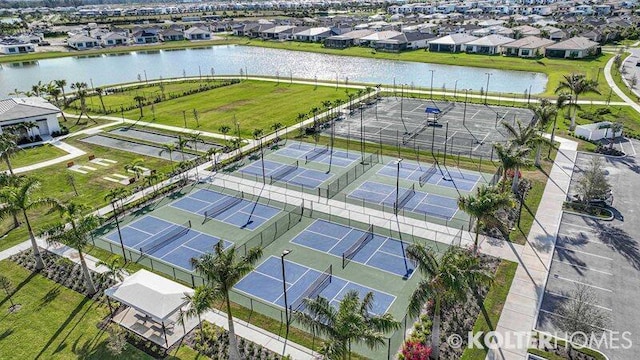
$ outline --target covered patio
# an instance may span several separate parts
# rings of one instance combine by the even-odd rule
[[[198,324],[197,318],[185,319],[184,324],[180,324],[179,320],[183,312],[187,310],[189,304],[185,299],[185,295],[192,295],[194,290],[146,270],[140,270],[126,278],[123,282],[105,290],[110,309],[112,309],[112,321],[146,339],[165,348],[169,348],[180,340]],[[111,300],[116,300],[127,307],[114,315]]]

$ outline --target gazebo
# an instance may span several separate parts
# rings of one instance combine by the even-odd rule
[[[192,295],[194,290],[146,270],[140,270],[123,280],[123,282],[105,290],[112,317],[112,321],[146,339],[166,348],[170,347],[181,339],[190,331],[197,326],[197,319],[186,319],[181,326],[176,326],[181,315],[188,307],[188,303],[185,299],[185,295]],[[114,314],[110,298],[126,306],[126,308]]]

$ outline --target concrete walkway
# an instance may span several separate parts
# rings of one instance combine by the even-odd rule
[[[556,137],[556,141],[560,143],[559,151],[550,173],[533,225],[527,238],[527,243],[519,250],[515,250],[519,265],[495,331],[505,337],[510,336],[513,341],[518,334],[527,334],[535,327],[554,250],[557,235],[562,215],[562,205],[565,200],[573,171],[577,151],[577,142]],[[528,344],[520,344],[519,348],[515,346],[503,347],[489,352],[487,359],[522,360],[526,358]]]
[[[57,164],[67,162],[82,155],[87,154],[82,150],[63,142],[57,139],[54,139],[48,143],[68,153],[67,155],[61,156],[54,159],[49,160],[34,164],[18,168],[13,169],[16,174],[27,172],[38,169]]]
[[[614,64],[615,57],[612,57],[605,66],[604,71],[605,78],[608,84],[612,89],[627,105],[632,107],[635,110],[640,113],[640,106],[625,94],[617,85],[613,79],[611,72],[612,68]]]

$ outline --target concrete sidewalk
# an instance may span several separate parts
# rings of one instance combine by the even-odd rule
[[[577,142],[556,137],[555,140],[560,143],[559,151],[550,173],[542,198],[535,216],[535,221],[527,238],[527,242],[521,249],[516,251],[519,265],[495,331],[505,337],[510,336],[513,341],[518,334],[527,334],[534,328],[542,300],[548,274],[554,251],[555,243],[562,215],[562,206],[568,191],[577,152]],[[487,355],[487,359],[521,360],[526,359],[528,344],[518,344],[519,347],[505,347],[490,351]]]
[[[54,139],[48,143],[68,153],[65,155],[57,158],[26,166],[18,168],[13,169],[14,173],[17,174],[28,172],[34,170],[69,161],[87,153],[80,149],[63,142],[57,139]]]

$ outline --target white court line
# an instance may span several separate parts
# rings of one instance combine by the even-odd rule
[[[554,259],[556,262],[567,265],[573,267],[575,267],[590,271],[601,273],[609,276],[613,276],[613,274],[605,271],[599,270],[576,264],[563,260],[558,259]]]
[[[632,156],[638,155],[637,154],[635,148],[633,144],[633,142],[630,138],[629,141],[629,142],[631,146],[633,151],[633,155]]]
[[[550,291],[546,291],[546,293],[548,293],[552,295],[560,297],[571,300],[572,298],[562,294],[557,293]],[[599,305],[591,303],[585,303],[591,306],[597,307],[603,309],[603,310],[612,311],[612,309]]]
[[[444,142],[442,142],[443,145],[449,142],[449,140],[455,137],[455,134],[459,131],[455,130],[452,135],[446,138]]]
[[[597,289],[613,293],[613,290],[604,288],[597,286],[578,281],[563,277],[558,275],[559,274],[553,274],[554,278],[583,285]]]
[[[603,256],[594,254],[592,253],[582,251],[573,249],[569,249],[569,248],[557,245],[554,247],[561,249],[573,252],[576,252],[591,256],[596,257],[607,260],[613,261],[613,259],[608,257]]]

